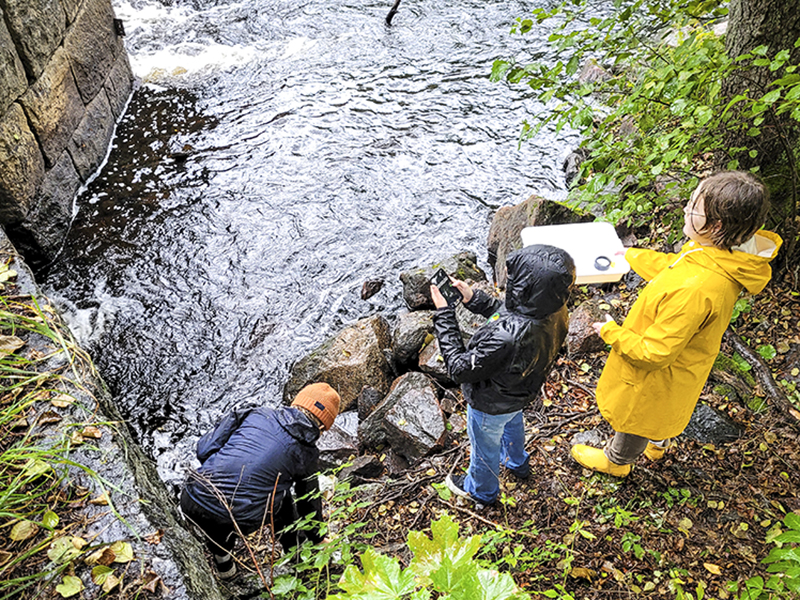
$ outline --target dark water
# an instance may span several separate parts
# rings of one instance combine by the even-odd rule
[[[404,0],[390,29],[383,22],[392,2],[335,0],[300,3],[271,0],[173,3],[135,2],[115,5],[128,33],[126,42],[136,75],[144,79],[118,128],[107,165],[77,200],[78,213],[63,255],[43,276],[44,291],[61,302],[78,337],[89,348],[125,415],[167,482],[178,480],[198,438],[227,410],[242,399],[276,404],[292,363],[343,326],[376,312],[390,318],[403,308],[399,272],[463,250],[473,250],[485,264],[487,228],[496,207],[521,202],[532,193],[559,199],[565,194],[560,162],[577,141],[547,134],[518,150],[517,136],[522,118],[544,109],[519,90],[488,82],[492,61],[499,56],[541,54],[543,40],[509,35],[514,17],[527,15],[542,3],[511,0]],[[384,289],[366,302],[359,298],[363,281],[384,276]]]

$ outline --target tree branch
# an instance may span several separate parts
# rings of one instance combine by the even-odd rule
[[[800,423],[800,411],[794,407],[779,385],[775,381],[768,367],[757,353],[746,344],[732,329],[728,328],[725,333],[723,339],[733,347],[753,368],[753,373],[765,392],[773,407],[777,409],[796,426]]]

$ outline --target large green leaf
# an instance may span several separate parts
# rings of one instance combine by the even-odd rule
[[[347,592],[350,597],[374,600],[393,600],[402,598],[413,593],[416,588],[416,579],[410,570],[401,571],[399,563],[396,559],[382,555],[369,547],[361,557],[363,572],[352,565],[346,569],[339,586]]]

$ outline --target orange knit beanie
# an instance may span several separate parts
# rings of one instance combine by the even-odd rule
[[[325,430],[329,430],[338,414],[340,402],[340,396],[331,386],[326,383],[315,383],[302,388],[293,401],[291,406],[302,407],[318,418],[321,422]]]

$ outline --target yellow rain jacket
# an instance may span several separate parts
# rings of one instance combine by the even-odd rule
[[[752,294],[761,291],[771,279],[769,261],[775,257],[782,241],[776,233],[760,230],[751,240],[731,251],[690,242],[684,245],[678,254],[667,254],[645,249],[628,249],[624,257],[636,272],[649,282],[640,294],[622,325],[610,321],[601,328],[601,337],[612,349],[598,383],[596,392],[599,409],[615,431],[661,440],[679,435],[688,423],[719,350],[722,337],[730,321],[734,305],[743,288]]]

